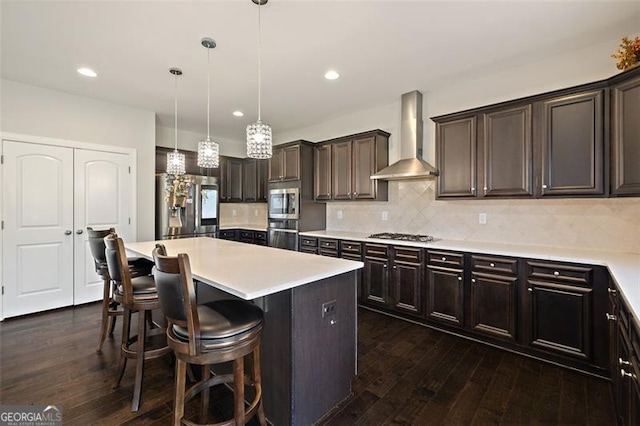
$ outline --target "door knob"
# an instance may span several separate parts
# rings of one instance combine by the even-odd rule
[[[76,229],[76,234],[80,235],[84,232],[83,231],[82,229],[78,229],[77,231]]]
[[[71,235],[72,233],[72,231],[71,230],[67,230],[63,233],[66,235]]]

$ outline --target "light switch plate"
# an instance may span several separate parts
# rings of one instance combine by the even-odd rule
[[[483,225],[487,223],[487,217],[486,213],[479,213],[478,220],[479,220],[479,224],[483,224]]]

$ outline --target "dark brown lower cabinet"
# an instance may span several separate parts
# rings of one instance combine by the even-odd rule
[[[464,271],[461,269],[454,269],[438,267],[427,265],[427,276],[426,313],[427,317],[453,326],[464,327]]]
[[[362,274],[362,282],[361,301],[367,304],[387,307],[388,281],[388,260],[384,258],[379,258],[365,257],[364,264],[364,268]]]
[[[402,247],[393,247],[393,261],[391,271],[389,301],[393,309],[413,315],[421,316],[423,314],[424,274],[424,268],[422,262],[422,250],[418,249]]]
[[[470,326],[473,331],[501,339],[514,342],[516,338],[516,318],[517,276],[505,276],[472,272],[470,291],[471,298]]]

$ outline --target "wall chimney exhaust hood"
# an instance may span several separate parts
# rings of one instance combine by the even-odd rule
[[[422,93],[416,90],[402,95],[401,102],[401,124],[400,141],[401,159],[371,176],[371,179],[392,180],[423,179],[432,178],[438,175],[437,169],[422,159],[423,126],[422,115]]]

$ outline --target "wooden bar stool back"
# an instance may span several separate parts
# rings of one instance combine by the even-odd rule
[[[183,418],[185,403],[196,394],[201,393],[201,422],[205,422],[208,409],[209,388],[222,383],[233,383],[234,401],[234,418],[216,425],[243,425],[257,415],[260,425],[267,425],[262,404],[262,391],[260,367],[260,344],[264,315],[261,309],[251,303],[240,300],[221,300],[200,305],[196,304],[196,295],[188,255],[179,253],[177,257],[167,257],[165,246],[157,245],[153,255],[156,269],[154,273],[161,307],[167,320],[167,339],[176,356],[174,411],[174,425],[193,425],[197,424]],[[202,365],[202,378],[185,391],[187,364]],[[233,374],[220,374],[210,378],[210,365],[233,361]],[[244,357],[252,353],[253,365],[253,377],[246,377],[244,371]],[[253,387],[255,396],[245,409],[245,385]]]
[[[119,370],[115,387],[119,386],[125,371],[127,360],[131,358],[136,360],[136,367],[132,405],[132,412],[138,411],[140,405],[144,365],[145,360],[156,358],[171,353],[171,348],[167,345],[165,329],[160,327],[147,331],[145,324],[145,320],[152,310],[159,309],[160,305],[153,277],[149,276],[141,276],[132,278],[128,265],[123,240],[115,234],[110,234],[104,238],[105,248],[105,253],[110,277],[115,287],[114,294],[114,300],[123,306],[123,325],[121,349]],[[131,316],[133,312],[138,312],[137,335],[132,337],[130,333]]]

